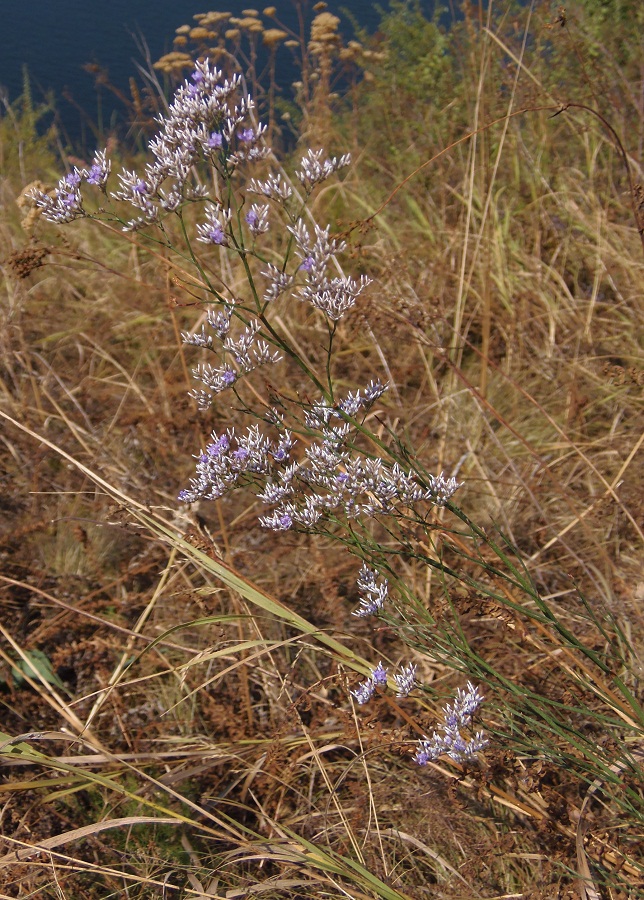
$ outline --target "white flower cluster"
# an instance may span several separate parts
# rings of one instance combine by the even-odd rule
[[[186,201],[205,199],[209,190],[198,180],[197,164],[202,161],[210,162],[223,176],[229,176],[242,161],[254,162],[264,158],[269,152],[263,141],[265,125],[254,126],[249,122],[254,103],[250,96],[239,96],[242,80],[238,74],[227,79],[206,60],[197,62],[193,73],[176,91],[166,115],[158,117],[159,130],[148,146],[154,158],[141,173],[124,169],[118,176],[119,186],[110,196],[135,208],[137,215],[125,222],[124,230],[131,231],[160,221],[165,213],[176,212]],[[53,196],[37,191],[31,195],[47,219],[60,224],[85,216],[80,189],[83,180],[104,190],[111,167],[104,152],[98,152],[90,170],[75,169],[60,182]],[[208,209],[206,225],[199,226],[199,240],[226,245],[225,227],[230,214],[220,208],[215,221],[212,207]],[[265,219],[260,227],[265,230]]]
[[[304,449],[302,459],[276,478],[270,476],[258,497],[266,503],[277,507],[272,514],[259,518],[263,526],[277,530],[285,530],[297,524],[310,528],[322,519],[342,514],[349,519],[382,515],[396,515],[401,508],[410,508],[423,501],[435,502],[433,490],[422,487],[414,474],[407,472],[397,463],[389,464],[379,457],[368,457],[355,450],[352,445],[354,427],[343,415],[365,414],[386,388],[379,382],[373,382],[363,391],[350,394],[333,407],[321,400],[305,413],[305,425],[320,434],[320,439],[310,442]],[[357,615],[369,615],[376,597],[367,591],[367,596]]]
[[[314,307],[322,311],[332,321],[336,322],[354,305],[358,296],[370,282],[369,278],[362,276],[359,281],[347,276],[329,277],[327,273],[328,267],[345,248],[345,242],[336,240],[330,237],[330,230],[328,226],[324,229],[314,224],[315,236],[313,240],[303,219],[298,219],[296,226],[288,226],[295,239],[296,253],[302,261],[300,268],[304,273],[305,281],[297,293],[299,299],[310,302]]]
[[[254,161],[264,157],[269,150],[260,143],[266,127],[251,128],[247,123],[255,104],[249,96],[238,98],[241,81],[239,74],[227,79],[206,60],[197,62],[193,75],[176,91],[167,115],[158,118],[159,132],[148,144],[156,160],[146,165],[144,176],[125,171],[119,178],[122,188],[112,195],[117,199],[128,202],[141,211],[143,215],[126,223],[125,230],[133,230],[159,220],[162,212],[176,211],[184,201],[205,198],[208,194],[207,188],[191,177],[197,163],[204,158],[224,172],[230,173],[242,160]],[[200,227],[199,240],[220,244],[227,243],[223,231],[229,212],[224,213],[223,222],[218,219],[223,210],[210,206],[207,212],[207,223]]]
[[[204,243],[209,243],[226,246],[228,245],[227,228],[229,224],[231,216],[231,210],[223,208],[221,203],[217,202],[208,204],[205,211],[206,219],[205,224],[199,224],[196,226],[198,235],[197,240]]]
[[[195,389],[189,393],[197,402],[200,409],[210,408],[214,395],[234,386],[239,380],[259,367],[277,363],[282,358],[278,351],[273,350],[266,340],[260,337],[261,325],[258,320],[252,319],[241,332],[235,341],[230,333],[232,316],[236,305],[232,302],[221,309],[208,311],[207,322],[212,333],[208,334],[204,325],[198,333],[182,333],[183,342],[215,352],[215,338],[221,342],[220,356],[223,361],[219,366],[206,363],[200,364],[191,371],[193,375],[207,390]]]
[[[386,579],[379,581],[377,573],[363,564],[358,576],[357,585],[361,598],[359,607],[352,614],[359,617],[364,617],[377,614],[383,608],[388,596],[388,583]]]
[[[308,193],[318,184],[325,180],[341,168],[349,166],[351,162],[351,154],[344,154],[338,159],[334,157],[330,159],[323,159],[324,150],[314,151],[309,149],[306,156],[302,158],[300,168],[295,171],[296,176]]]

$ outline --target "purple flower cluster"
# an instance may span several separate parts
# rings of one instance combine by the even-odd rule
[[[276,363],[282,360],[279,352],[273,350],[267,342],[260,337],[261,326],[258,320],[252,319],[241,332],[235,341],[230,333],[232,316],[236,305],[232,302],[217,310],[211,309],[207,315],[207,321],[213,334],[207,334],[205,326],[201,325],[201,331],[193,334],[182,333],[184,342],[213,351],[215,337],[221,342],[220,356],[222,361],[220,365],[205,363],[200,364],[192,370],[192,375],[206,388],[191,391],[190,395],[196,400],[200,409],[209,408],[215,395],[235,385],[242,377],[246,376],[259,367]]]
[[[226,232],[231,216],[230,210],[224,210],[219,202],[208,204],[205,211],[206,219],[206,224],[197,224],[198,241],[205,243],[226,246],[228,243]]]
[[[359,607],[352,614],[359,617],[375,615],[382,610],[387,599],[388,595],[388,583],[386,579],[379,581],[377,579],[377,573],[363,564],[358,576],[357,585],[361,598]]]
[[[321,436],[304,447],[302,460],[294,465],[288,481],[269,479],[263,491],[258,496],[266,503],[278,506],[275,514],[260,520],[265,527],[272,528],[275,522],[283,523],[283,513],[287,512],[293,521],[302,521],[296,511],[304,504],[307,511],[306,518],[317,522],[322,518],[336,517],[340,514],[349,519],[399,515],[400,509],[409,508],[424,500],[432,501],[433,495],[421,487],[413,474],[405,471],[397,462],[391,465],[378,457],[367,457],[353,448],[354,426],[342,417],[343,405],[353,410],[363,412],[371,406],[373,399],[385,387],[378,383],[378,388],[371,393],[368,388],[364,396],[354,393],[332,408],[322,401],[307,412],[305,419],[307,427],[318,432]],[[367,601],[359,614],[366,615],[369,605]]]
[[[253,204],[245,216],[245,220],[252,234],[255,236],[265,233],[269,230],[269,224],[268,220],[269,206],[266,204]]]
[[[118,174],[119,187],[110,196],[135,208],[137,215],[125,223],[124,230],[136,230],[146,225],[160,222],[164,213],[176,212],[185,201],[207,198],[209,190],[200,182],[196,166],[202,160],[209,162],[225,176],[229,176],[241,161],[253,162],[264,158],[270,150],[263,145],[264,125],[252,126],[248,121],[255,104],[249,96],[239,96],[242,81],[238,74],[224,80],[222,73],[206,60],[197,62],[193,74],[177,89],[166,115],[158,117],[159,132],[148,144],[154,158],[141,173],[124,169]],[[104,152],[98,152],[89,171],[77,169],[61,180],[53,197],[38,191],[31,194],[47,219],[61,224],[85,216],[79,187],[83,180],[104,190],[110,170],[110,164]],[[208,222],[200,227],[199,239],[214,244],[226,245],[226,215],[219,209],[215,219],[207,212]]]
[[[355,689],[350,692],[358,704],[362,705],[370,700],[378,686],[386,688],[387,684],[387,670],[380,661],[377,666],[371,670],[370,676]],[[397,698],[404,698],[412,691],[416,684],[415,676],[417,666],[410,664],[392,677],[397,688]]]
[[[456,762],[463,762],[471,759],[489,744],[482,731],[477,732],[470,737],[463,736],[461,729],[469,729],[474,715],[485,699],[479,690],[469,681],[464,689],[458,689],[455,701],[443,708],[443,721],[439,727],[439,731],[434,731],[431,736],[418,742],[414,760],[421,767],[445,754]]]
[[[387,668],[383,666],[382,662],[379,662],[376,667],[372,669],[369,677],[354,690],[350,692],[359,705],[363,705],[371,699],[377,686],[386,687],[387,683]]]
[[[274,421],[282,437],[275,443],[263,435],[266,448],[274,448],[262,466],[255,468],[258,499],[277,509],[259,519],[263,526],[276,531],[287,530],[295,525],[311,530],[324,517],[342,511],[351,518],[363,513],[394,512],[393,498],[410,500],[411,478],[394,466],[389,472],[383,461],[360,457],[344,445],[353,426],[344,420],[343,407],[365,413],[386,388],[379,382],[371,382],[364,391],[355,392],[332,408],[322,400],[307,411],[305,421],[308,428],[322,430],[322,439],[307,443],[300,462],[291,460],[292,442],[279,418]],[[256,339],[261,325],[253,319],[236,341],[229,334],[231,305],[217,319],[212,312],[208,323],[221,329],[224,362],[218,366],[202,364],[193,371],[206,390],[194,391],[193,395],[203,409],[210,405],[213,395],[233,386],[242,377],[261,365],[276,363],[280,358],[265,341]],[[181,500],[218,497],[237,482],[223,479],[219,468],[209,465],[200,454],[197,465],[198,477],[192,481],[190,490],[181,492]],[[366,615],[371,603],[384,602],[386,587],[375,587],[371,594],[365,574],[364,587],[367,595],[358,614]],[[203,325],[201,331],[192,335],[184,335],[184,341],[213,350],[214,340]],[[413,482],[413,496],[421,496],[422,490]]]
[[[455,480],[437,476],[424,485],[408,470],[357,450],[358,425],[387,387],[376,379],[361,391],[351,391],[333,405],[324,398],[304,410],[304,427],[312,438],[304,444],[300,458],[285,469],[280,461],[257,469],[258,497],[275,510],[259,519],[264,526],[280,531],[297,525],[310,529],[326,518],[392,515],[423,500],[443,506],[459,486]],[[139,215],[125,223],[125,231],[160,221],[164,213],[177,211],[185,201],[209,197],[199,179],[197,162],[209,163],[227,184],[241,160],[251,161],[266,154],[261,140],[264,129],[249,120],[254,106],[252,98],[240,95],[241,79],[237,74],[226,80],[207,60],[198,62],[190,78],[177,89],[166,115],[158,117],[159,131],[148,145],[154,159],[140,172],[124,169],[118,175],[119,189],[110,196],[132,205]],[[331,236],[329,227],[309,226],[287,207],[295,193],[283,175],[270,174],[263,182],[253,178],[246,190],[262,195],[271,203],[253,203],[243,218],[254,239],[268,230],[270,204],[283,208],[297,266],[289,267],[289,253],[280,267],[266,260],[261,276],[267,281],[263,302],[273,301],[294,288],[295,296],[323,312],[335,324],[354,304],[369,282],[364,276],[357,280],[343,275],[336,257],[346,248],[344,242]],[[216,362],[202,362],[192,370],[200,386],[191,393],[202,410],[210,406],[214,396],[238,385],[239,380],[259,368],[282,359],[269,332],[245,311],[237,313],[234,302],[219,299],[219,309],[208,312],[206,325],[197,332],[183,335],[185,342],[218,354]],[[60,181],[55,195],[33,195],[47,218],[64,223],[85,215],[81,191],[83,180],[106,191],[110,165],[104,152],[97,152],[89,169],[75,169]],[[233,231],[240,214],[217,200],[206,203],[203,221],[195,227],[198,242],[245,253],[242,234]],[[295,174],[307,192],[351,162],[349,156],[326,158],[321,150],[307,152]],[[200,456],[196,480],[183,497],[219,496],[226,479]],[[366,595],[357,614],[363,615],[378,602],[375,595]],[[238,335],[231,334],[231,318],[237,314],[245,326]]]
[[[321,311],[332,321],[336,322],[350,309],[354,306],[358,297],[371,281],[364,275],[358,280],[342,275],[329,278],[328,269],[331,264],[336,265],[336,256],[345,249],[345,242],[336,240],[330,237],[330,230],[328,225],[324,230],[314,223],[314,238],[312,238],[306,225],[302,219],[298,219],[295,226],[288,226],[295,240],[296,253],[303,262],[299,269],[305,273],[305,281],[297,293],[300,300],[308,302]]]
[[[76,167],[58,182],[58,186],[52,194],[45,193],[37,189],[33,189],[29,194],[36,204],[40,208],[45,219],[58,224],[68,223],[86,215],[82,202],[81,187],[83,180],[104,190],[110,171],[111,165],[103,151],[97,151],[94,156],[92,166],[88,169]]]
[[[222,435],[212,433],[210,442],[197,458],[196,475],[190,482],[190,487],[180,493],[179,500],[192,503],[198,499],[217,499],[237,484],[242,476],[254,476],[268,471],[270,463],[271,443],[259,430],[258,425],[248,427],[246,434],[237,437],[234,429],[229,429]]]

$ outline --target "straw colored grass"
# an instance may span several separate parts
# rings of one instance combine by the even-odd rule
[[[626,762],[610,730],[597,735],[598,747],[619,761],[587,782],[529,754],[504,751],[498,710],[489,711],[490,749],[471,772],[441,761],[420,772],[409,760],[414,740],[433,729],[441,706],[427,693],[412,704],[384,694],[366,712],[351,705],[349,691],[379,658],[392,665],[408,658],[388,626],[374,630],[355,617],[355,567],[332,543],[307,535],[274,536],[257,527],[258,505],[243,495],[180,511],[175,497],[193,468],[191,456],[211,428],[187,397],[193,358],[180,341],[180,330],[194,328],[204,297],[183,267],[106,228],[22,225],[18,199],[29,181],[53,182],[61,163],[35,134],[19,160],[14,149],[25,123],[9,117],[0,122],[0,150],[7,165],[0,187],[0,701],[4,707],[0,752],[1,897],[101,898],[114,897],[468,898],[641,896],[643,872],[636,832],[642,740],[629,741]],[[538,105],[553,106],[553,94],[523,41],[537,26],[526,17],[511,48],[504,20],[470,28],[468,96],[451,126],[440,113],[429,137],[418,136],[414,107],[390,106],[380,81],[364,84],[363,104],[330,127],[334,141],[364,139],[362,154],[341,189],[320,192],[315,212],[351,234],[350,267],[375,277],[370,293],[339,328],[338,383],[351,387],[378,373],[392,385],[372,429],[403,434],[428,471],[453,471],[464,484],[458,505],[490,536],[501,531],[562,623],[602,659],[626,661],[617,675],[638,698],[642,647],[642,323],[644,259],[618,150],[600,122],[577,111],[551,118],[542,110],[504,119],[525,104],[527,89],[543,91]],[[526,628],[519,598],[507,587],[508,607],[457,589],[418,559],[403,557],[400,564],[409,593],[438,617],[456,609],[469,638],[504,677],[572,710],[578,700],[630,724],[635,715],[611,680],[536,617]],[[321,352],[319,322],[301,306],[278,311],[295,347],[315,363]],[[467,576],[475,571],[470,546],[441,512],[434,549]],[[445,661],[426,659],[411,636],[421,679],[444,695],[463,680]],[[208,265],[236,291],[243,286],[242,268],[213,256]],[[517,66],[501,109],[498,61],[504,52]],[[461,116],[471,137],[404,179],[453,140]],[[410,144],[387,155],[386,133],[409,136]],[[218,430],[235,421],[233,410],[216,410]],[[385,105],[382,129],[375,128],[372,113]]]

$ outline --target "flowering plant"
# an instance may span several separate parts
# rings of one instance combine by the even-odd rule
[[[256,122],[252,98],[242,96],[240,79],[225,80],[206,62],[200,62],[161,118],[148,165],[124,169],[112,179],[108,154],[98,151],[91,165],[70,170],[54,192],[31,194],[47,220],[60,223],[97,216],[120,225],[139,246],[148,240],[165,260],[178,258],[177,274],[203,314],[182,336],[196,358],[194,400],[202,413],[214,406],[219,421],[196,453],[194,471],[178,495],[183,504],[199,504],[239,490],[251,495],[260,526],[277,534],[314,533],[350,552],[357,564],[357,599],[351,598],[356,631],[376,621],[379,662],[374,666],[352,656],[350,665],[363,673],[364,681],[346,686],[357,706],[385,701],[398,716],[413,704],[420,716],[406,721],[417,732],[413,760],[425,769],[441,757],[459,765],[473,760],[489,743],[475,721],[485,695],[494,701],[485,721],[486,733],[513,753],[498,753],[483,778],[474,771],[482,793],[493,794],[498,782],[525,787],[516,808],[543,820],[544,799],[556,821],[561,803],[552,804],[553,783],[587,791],[586,800],[599,789],[625,814],[642,817],[630,772],[639,766],[643,717],[629,641],[611,610],[581,597],[573,586],[558,594],[544,568],[526,561],[497,528],[479,528],[452,502],[459,485],[454,477],[430,473],[387,409],[394,378],[384,362],[349,382],[342,361],[347,331],[361,316],[367,323],[374,293],[367,277],[342,271],[346,238],[311,217],[318,186],[344,172],[349,156],[327,157],[321,149],[307,151],[290,179],[267,150],[264,127]],[[463,379],[474,400],[485,402],[458,361],[467,334],[454,324],[458,353],[440,351],[424,322],[413,326],[418,345]],[[454,671],[467,683],[437,716],[425,706],[436,693],[432,685]],[[382,644],[394,636],[415,652],[415,659],[394,669]],[[312,324],[314,348],[301,342],[294,322]],[[462,460],[483,452],[470,442]],[[469,349],[491,364],[473,340]],[[469,215],[462,258],[468,254]],[[541,770],[548,793],[538,791]],[[92,193],[104,208],[93,212]]]
[[[208,355],[192,369],[199,386],[191,392],[200,410],[207,410],[229,391],[247,423],[213,432],[196,456],[195,474],[178,496],[185,504],[216,499],[237,488],[251,488],[261,505],[260,525],[277,533],[290,530],[323,533],[341,540],[362,563],[356,584],[362,599],[355,616],[383,615],[389,584],[374,565],[375,558],[387,559],[373,539],[365,540],[371,527],[384,525],[392,533],[412,522],[426,527],[431,508],[446,506],[459,486],[457,480],[406,465],[394,448],[368,430],[368,417],[389,386],[377,374],[358,390],[339,393],[334,377],[334,356],[339,324],[366,293],[370,279],[345,275],[339,261],[347,243],[316,223],[306,205],[316,187],[349,165],[350,156],[326,157],[322,150],[310,150],[302,157],[293,182],[281,171],[259,172],[270,152],[263,140],[264,127],[253,119],[253,98],[242,95],[239,76],[226,79],[206,60],[198,63],[190,78],[179,87],[149,146],[153,159],[142,172],[124,169],[118,175],[118,189],[109,191],[111,164],[104,151],[96,152],[91,168],[74,168],[51,195],[37,190],[31,194],[46,219],[59,224],[90,216],[105,216],[192,261],[199,280],[192,290],[205,290],[208,306],[198,329],[183,334],[183,341]],[[290,300],[307,305],[320,317],[326,343],[323,371],[314,368],[275,322],[273,311]],[[252,401],[244,391],[245,383],[258,371],[287,362],[297,366],[317,400],[289,399],[284,391],[272,391],[272,403],[255,387]],[[195,242],[237,258],[245,273],[248,294],[242,298],[227,290],[208,255],[197,255]],[[387,669],[379,662],[368,680],[352,693],[359,704],[370,700],[376,686],[387,686]],[[410,663],[391,678],[399,699],[407,696],[416,686],[417,665]],[[88,213],[84,193],[86,184],[98,188],[112,205],[109,212]],[[278,259],[270,233],[277,233],[286,248]],[[184,246],[176,248],[172,222],[177,222]],[[121,214],[124,205],[135,213]]]

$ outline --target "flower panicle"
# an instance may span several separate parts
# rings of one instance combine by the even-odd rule
[[[371,699],[375,691],[376,687],[387,687],[387,673],[388,669],[380,662],[372,670],[366,681],[361,683],[356,689],[349,691],[359,705],[363,705]]]
[[[459,688],[455,700],[443,708],[443,721],[430,737],[426,737],[418,742],[414,759],[419,766],[424,766],[444,755],[457,762],[465,762],[472,759],[489,744],[483,732],[478,730],[469,737],[464,736],[461,729],[470,729],[474,715],[484,701],[484,697],[479,688],[468,681],[465,689]]]
[[[394,675],[394,680],[397,690],[396,696],[403,699],[409,695],[416,685],[416,676],[417,666],[410,662],[407,666],[402,668],[401,672]]]
[[[309,194],[315,186],[329,178],[334,172],[351,165],[351,155],[347,153],[338,158],[325,158],[323,149],[315,150],[309,149],[306,155],[301,159],[300,168],[295,171],[295,175]]]
[[[358,575],[357,586],[361,596],[360,605],[352,614],[358,617],[364,617],[372,615],[377,615],[383,608],[388,597],[388,582],[386,579],[378,580],[378,575],[364,563]]]
[[[369,677],[350,693],[359,705],[363,705],[372,698],[378,686],[386,689],[388,681],[387,675],[388,669],[380,662],[371,671]],[[401,698],[407,697],[416,685],[416,665],[410,663],[392,677],[397,690],[396,697]]]
[[[28,194],[29,198],[42,210],[42,214],[45,219],[56,224],[65,224],[87,215],[83,205],[81,187],[83,182],[99,187],[103,192],[111,170],[111,162],[107,159],[106,152],[97,150],[94,155],[92,164],[89,169],[74,167],[71,172],[61,178],[53,192],[47,192],[37,189],[32,189]]]

